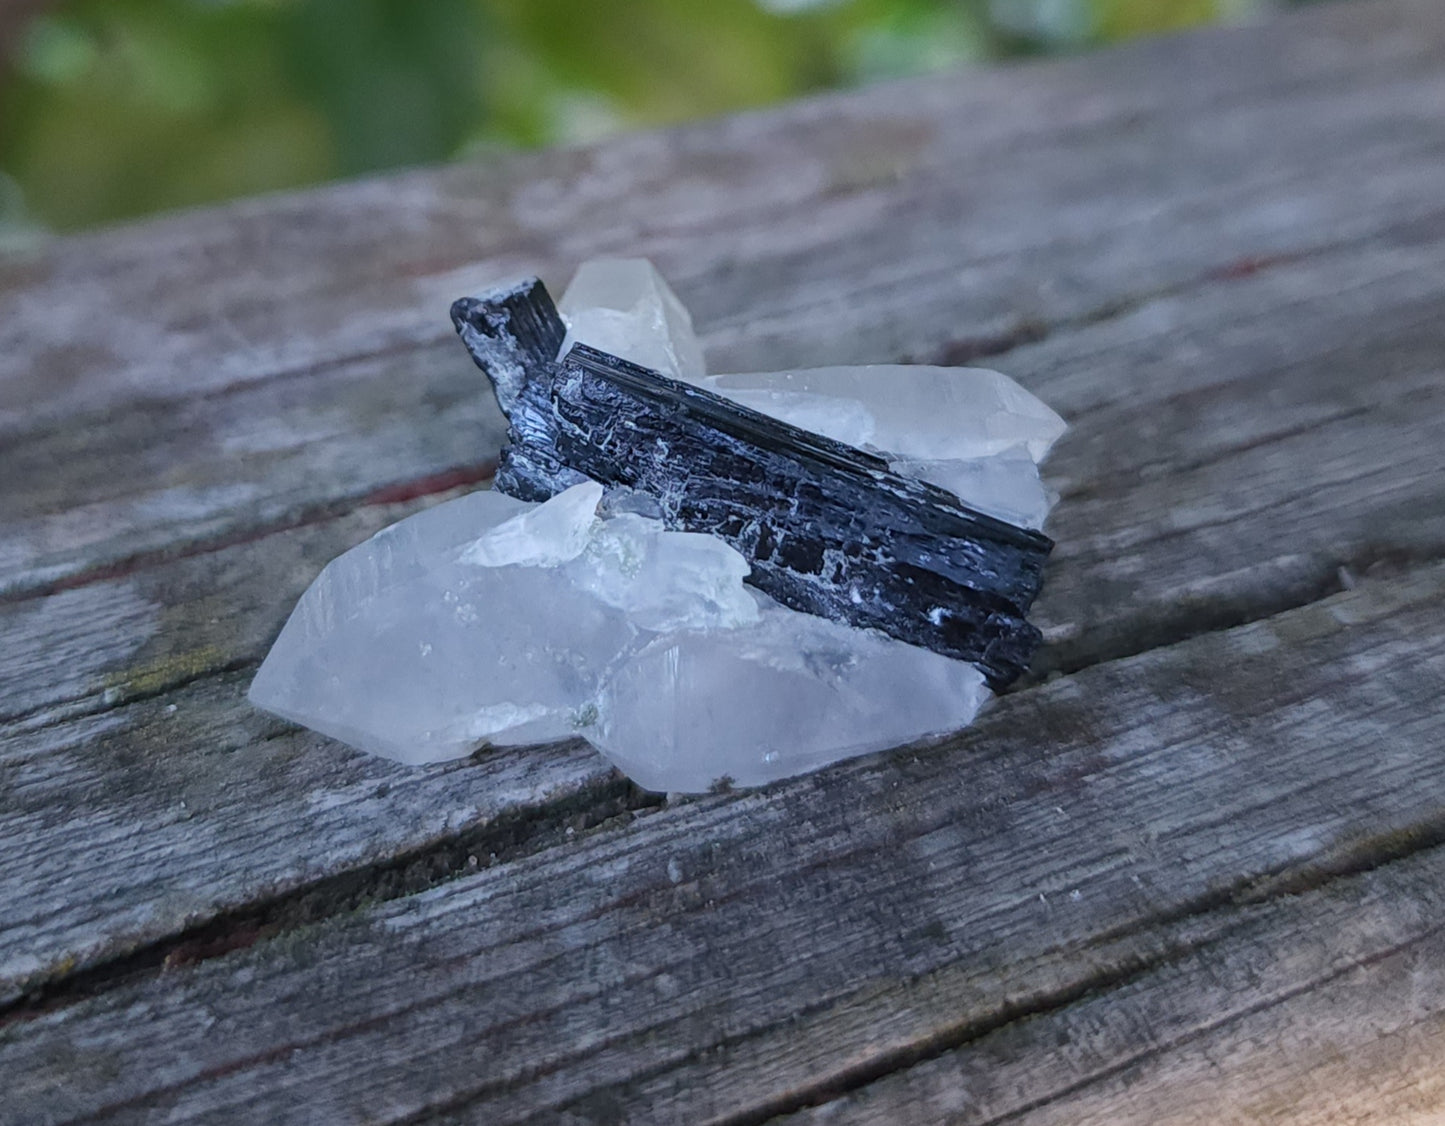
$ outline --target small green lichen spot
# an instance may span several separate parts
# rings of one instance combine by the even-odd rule
[[[155,661],[107,675],[104,684],[104,695],[107,703],[117,703],[126,699],[158,694],[166,689],[222,667],[226,662],[226,655],[217,646],[205,646],[198,649],[167,656]]]

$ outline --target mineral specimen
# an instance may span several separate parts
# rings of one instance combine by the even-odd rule
[[[754,409],[853,446],[885,451],[895,456],[924,460],[979,458],[1022,446],[1035,461],[1040,461],[1065,428],[1059,416],[1008,378],[989,369],[936,367],[923,365],[874,365],[779,372],[717,375],[701,379],[700,385]]]
[[[749,581],[785,605],[852,625],[880,629],[896,638],[978,664],[993,685],[1007,684],[1024,670],[1040,635],[1023,617],[1037,592],[1051,540],[970,509],[942,488],[894,474],[882,458],[754,411],[702,388],[682,383],[580,343],[570,347],[560,366],[547,355],[562,326],[540,281],[483,299],[465,299],[453,305],[453,319],[476,360],[511,397],[511,433],[496,487],[531,499],[569,484],[577,475],[652,495],[669,526],[718,536],[742,552],[752,566]],[[935,452],[956,449],[941,435],[912,447]],[[512,395],[514,363],[526,368],[521,388]],[[856,383],[855,369],[835,369]]]
[[[604,484],[621,485],[656,496],[668,525],[716,535],[739,550],[752,565],[749,582],[789,607],[857,626],[877,628],[896,638],[979,665],[992,682],[1008,683],[1025,669],[1039,634],[1023,617],[1037,592],[1050,540],[967,509],[945,490],[893,474],[880,458],[795,428],[579,344],[572,348],[553,384],[553,448],[564,465]]]
[[[453,316],[468,348],[487,372],[512,426],[498,486],[439,505],[391,527],[330,563],[303,597],[252,684],[255,704],[370,751],[415,764],[461,756],[487,743],[506,746],[583,735],[644,787],[697,792],[723,779],[752,786],[857,754],[944,735],[966,725],[987,696],[984,672],[1001,681],[1022,666],[1031,632],[1022,620],[1048,540],[1017,525],[1040,525],[1049,503],[1034,467],[1063,425],[1047,408],[1000,375],[931,368],[849,368],[707,377],[685,309],[647,262],[607,261],[584,266],[556,312],[538,281],[458,303]],[[881,608],[890,596],[915,630],[924,600],[932,643],[977,655],[972,664],[857,623],[903,631]],[[763,592],[768,591],[822,613],[800,612]]]
[[[1040,529],[1052,503],[1036,469],[1066,425],[1058,415],[1007,377],[987,369],[895,364],[704,376],[701,349],[682,304],[658,272],[645,259],[600,259],[582,264],[557,306],[567,331],[560,355],[578,340],[626,360],[697,385],[777,419],[883,456],[895,472],[943,486],[968,506],[1022,527]],[[588,301],[604,302],[600,315],[589,310]]]
[[[978,669],[870,630],[855,629],[812,615],[789,610],[761,597],[759,621],[736,629],[672,631],[636,650],[603,681],[597,699],[597,724],[585,736],[636,782],[654,789],[688,792],[705,790],[721,779],[749,786],[801,773],[850,756],[897,747],[957,731],[970,723],[988,693]]]
[[[584,480],[581,474],[564,467],[550,447],[551,422],[550,379],[537,376],[550,370],[565,337],[565,328],[540,280],[531,279],[507,290],[493,291],[486,299],[468,298],[458,300],[451,308],[452,320],[469,352],[491,381],[500,407],[509,420],[508,442],[501,454],[495,485],[500,491],[524,499],[542,501],[564,488]]]
[[[934,367],[919,365],[872,365],[778,372],[717,375],[698,380],[699,385],[777,419],[883,456],[895,473],[940,485],[973,509],[1026,528],[1040,529],[1051,505],[1036,468],[1065,427],[1058,415],[1006,377],[987,369]]]
[[[260,707],[366,750],[405,762],[420,763],[464,756],[483,743],[506,746],[584,735],[645,787],[675,791],[703,790],[722,777],[744,785],[762,784],[842,757],[941,735],[968,724],[986,693],[974,667],[882,636],[785,609],[743,586],[746,561],[716,537],[668,531],[657,521],[629,513],[598,519],[601,485],[583,482],[539,506],[486,490],[446,503],[395,524],[330,563],[303,596],[252,684],[249,698]]]

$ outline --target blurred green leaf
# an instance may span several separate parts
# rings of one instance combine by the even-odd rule
[[[672,122],[775,102],[819,89],[923,71],[1014,53],[1062,49],[1225,18],[1266,0],[385,0],[60,0],[26,26],[16,58],[0,79],[0,242],[39,223],[62,229],[385,168],[449,159],[494,148],[586,140],[629,126]]]
[[[326,115],[335,144],[340,172],[347,174],[399,165],[419,163],[452,155],[483,112],[482,77],[479,71],[484,24],[480,7],[470,0],[299,0],[285,12],[278,31],[284,40],[292,87],[297,95]]]

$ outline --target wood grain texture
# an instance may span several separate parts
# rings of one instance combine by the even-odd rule
[[[1234,925],[1230,904],[1317,883],[1331,873],[1378,861],[1384,841],[1445,828],[1445,741],[1437,694],[1445,668],[1445,568],[1360,588],[1257,623],[1092,668],[1011,697],[946,749],[873,757],[759,792],[684,802],[400,899],[5,1027],[0,1033],[0,1072],[11,1076],[10,1112],[33,1122],[417,1120],[758,1121],[958,1034],[1069,1000],[1190,947],[1174,930],[1193,919],[1207,938]]]
[[[8,423],[23,428],[140,399],[172,399],[445,338],[445,304],[458,293],[535,269],[551,282],[593,253],[642,252],[657,259],[710,330],[715,360],[745,370],[779,357],[811,362],[856,356],[857,341],[836,341],[833,355],[818,354],[836,328],[828,307],[869,294],[860,313],[879,360],[916,347],[913,281],[938,278],[923,314],[945,311],[956,333],[991,332],[1014,324],[1023,297],[1064,312],[1091,310],[1099,294],[1194,277],[1203,257],[1222,267],[1239,255],[1294,248],[1321,177],[1300,179],[1301,209],[1249,212],[1247,199],[1309,159],[1341,160],[1356,142],[1360,159],[1415,141],[1432,114],[1418,87],[1411,125],[1393,115],[1399,87],[1429,73],[1445,35],[1433,0],[1389,3],[1340,7],[1246,32],[1211,32],[1047,66],[1002,69],[884,87],[597,146],[417,173],[235,205],[220,224],[212,210],[65,241],[33,260],[7,264],[0,282],[0,365]],[[1365,209],[1316,215],[1315,237],[1327,241],[1372,215]],[[1201,248],[1197,234],[1221,226],[1220,214],[1233,216],[1232,236]],[[768,334],[756,331],[762,296],[779,298]],[[1070,242],[1068,273],[1036,251]]]
[[[328,558],[416,505],[375,506],[331,521],[9,607],[4,614],[3,696],[20,710],[0,732],[0,883],[0,1004],[28,989],[202,926],[219,916],[312,888],[336,904],[409,886],[394,874],[417,865],[423,885],[480,851],[481,861],[514,835],[544,832],[579,800],[605,814],[626,788],[603,760],[581,745],[488,756],[416,770],[367,756],[259,713],[245,701],[245,687],[290,606]],[[338,895],[324,881],[346,872],[360,877]],[[529,828],[512,824],[530,813],[539,823]]]
[[[331,367],[302,378],[198,395],[185,403],[148,403],[7,441],[4,457],[8,489],[0,503],[0,595],[19,596],[77,584],[107,574],[336,515],[380,499],[490,477],[506,425],[482,379],[455,344]]]
[[[1313,891],[1234,911],[1227,927],[1217,918],[1189,920],[1169,932],[1169,940],[1186,951],[1079,1001],[1011,1023],[849,1094],[779,1120],[791,1126],[838,1126],[884,1122],[972,1124],[1194,1124],[1437,1123],[1445,1117],[1445,988],[1445,855],[1438,849]]]
[[[451,298],[490,282],[537,271],[559,283],[583,255],[605,251],[652,254],[695,308],[715,368],[965,356],[1218,276],[1374,237],[1400,241],[1412,222],[1438,225],[1445,134],[1440,12],[1429,3],[1335,10],[1270,28],[1167,41],[1084,62],[932,80],[601,146],[303,194],[65,242],[0,283],[10,338],[0,343],[1,386],[18,399],[6,422],[12,485],[0,510],[0,589],[23,593],[138,555],[286,520],[296,506],[343,505],[376,488],[478,462],[487,447],[477,378],[457,355],[445,314]],[[200,396],[241,393],[243,417],[224,423]],[[327,451],[324,439],[340,430],[366,436],[366,445]],[[309,474],[311,492],[295,495],[296,474]],[[89,466],[116,467],[98,482]]]
[[[1183,1115],[1186,1095],[1265,1122],[1435,1113],[1438,992],[1428,975],[1431,859],[1309,891],[1328,925],[1311,937],[1290,893],[1437,842],[1445,832],[1439,705],[1445,507],[1445,9],[1426,1],[1321,6],[1268,26],[1173,38],[1072,61],[926,79],[606,144],[274,197],[62,241],[0,267],[0,1004],[16,1002],[0,1042],[0,1081],[22,1121],[364,1117],[379,1120],[759,1121],[776,1113],[947,1117],[950,1076],[1002,1069],[967,1112],[1073,1120]],[[1047,640],[1028,685],[945,750],[876,756],[767,790],[657,808],[581,745],[522,750],[407,771],[267,719],[245,705],[244,685],[299,593],[328,559],[390,521],[484,481],[500,442],[500,417],[445,320],[449,299],[492,281],[538,271],[556,286],[580,258],[602,251],[653,255],[695,311],[715,369],[866,360],[996,361],[1072,422],[1046,472],[1063,497],[1048,530],[1059,542],[1035,616]],[[1056,1082],[1038,1074],[1049,1038],[1095,1029],[1094,1054]],[[1254,974],[1258,1008],[1221,999]],[[1418,1021],[1394,1020],[1412,987]],[[1246,1050],[1277,1043],[1278,1068]]]
[[[464,764],[404,773],[315,737],[285,733],[244,703],[245,682],[297,597],[328,558],[424,501],[381,505],[34,599],[0,605],[0,678],[13,751],[0,765],[15,820],[0,824],[0,891],[12,905],[0,941],[0,983],[8,996],[361,864],[437,845],[446,832],[483,832],[492,818],[595,792],[611,802],[616,780],[589,752],[519,754],[529,786],[493,800],[490,769]],[[1076,421],[1050,466],[1066,496],[1049,528],[1060,539],[1035,616],[1051,641],[1036,663],[1041,670],[1078,667],[1309,601],[1381,561],[1438,556],[1445,544],[1445,478],[1438,472],[1445,347],[1445,249],[1431,244],[1353,265],[1354,251],[1310,260],[1148,305],[1019,351],[1019,362],[1039,372]],[[107,890],[103,908],[52,876],[79,870]],[[324,849],[303,825],[308,801],[324,804],[331,818]],[[1291,325],[1298,348],[1279,355],[1281,325]],[[269,817],[288,829],[270,835],[256,831]],[[185,823],[175,823],[178,795],[187,795]],[[379,805],[372,793],[407,778]],[[270,767],[300,754],[295,772]],[[1353,287],[1338,291],[1342,265]]]

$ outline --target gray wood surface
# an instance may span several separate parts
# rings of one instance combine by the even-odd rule
[[[56,242],[30,258],[0,262],[0,1000],[0,1120],[636,1120],[757,1122],[787,1112],[821,1120],[1181,1121],[1212,1100],[1238,1119],[1404,1121],[1443,1114],[1439,981],[1429,973],[1445,812],[1441,576],[1445,522],[1445,12],[1433,2],[1318,7],[1266,26],[1182,36],[1074,60],[903,83],[665,133],[271,198]],[[499,445],[499,416],[444,318],[451,296],[527,271],[560,285],[577,259],[600,251],[653,255],[694,309],[714,369],[871,359],[994,363],[1044,397],[1072,422],[1047,471],[1063,497],[1048,530],[1060,541],[1036,615],[1047,636],[1035,678],[947,748],[878,756],[765,790],[672,804],[634,790],[582,745],[492,753],[425,770],[396,768],[251,711],[243,688],[292,604],[326,559],[396,518],[484,481]]]
[[[1391,865],[1298,894],[1235,910],[1227,927],[1214,918],[1190,919],[1166,930],[1169,958],[1141,965],[1112,988],[979,1034],[839,1099],[787,1116],[789,1125],[925,1121],[1096,1124],[1127,1122],[1213,1124],[1223,1122],[1409,1124],[1438,1123],[1445,1090],[1445,908],[1445,855],[1437,848]]]
[[[1405,839],[1429,845],[1445,834],[1445,745],[1438,696],[1445,670],[1445,568],[1382,581],[1245,626],[1104,664],[1009,697],[949,747],[872,757],[758,792],[683,802],[607,825],[424,892],[313,925],[182,972],[143,979],[0,1030],[0,1069],[11,1075],[12,1111],[42,1121],[346,1121],[427,1118],[507,1121],[554,1114],[625,1121],[642,1108],[673,1121],[756,1121],[810,1102],[910,1055],[1113,986],[1227,937],[1254,916],[1249,904],[1288,899],[1338,873],[1375,866]],[[1305,934],[1328,964],[1352,955],[1321,912],[1322,929]],[[1425,910],[1442,911],[1436,847],[1417,888]],[[1422,1005],[1445,1006],[1439,974],[1417,979]]]

